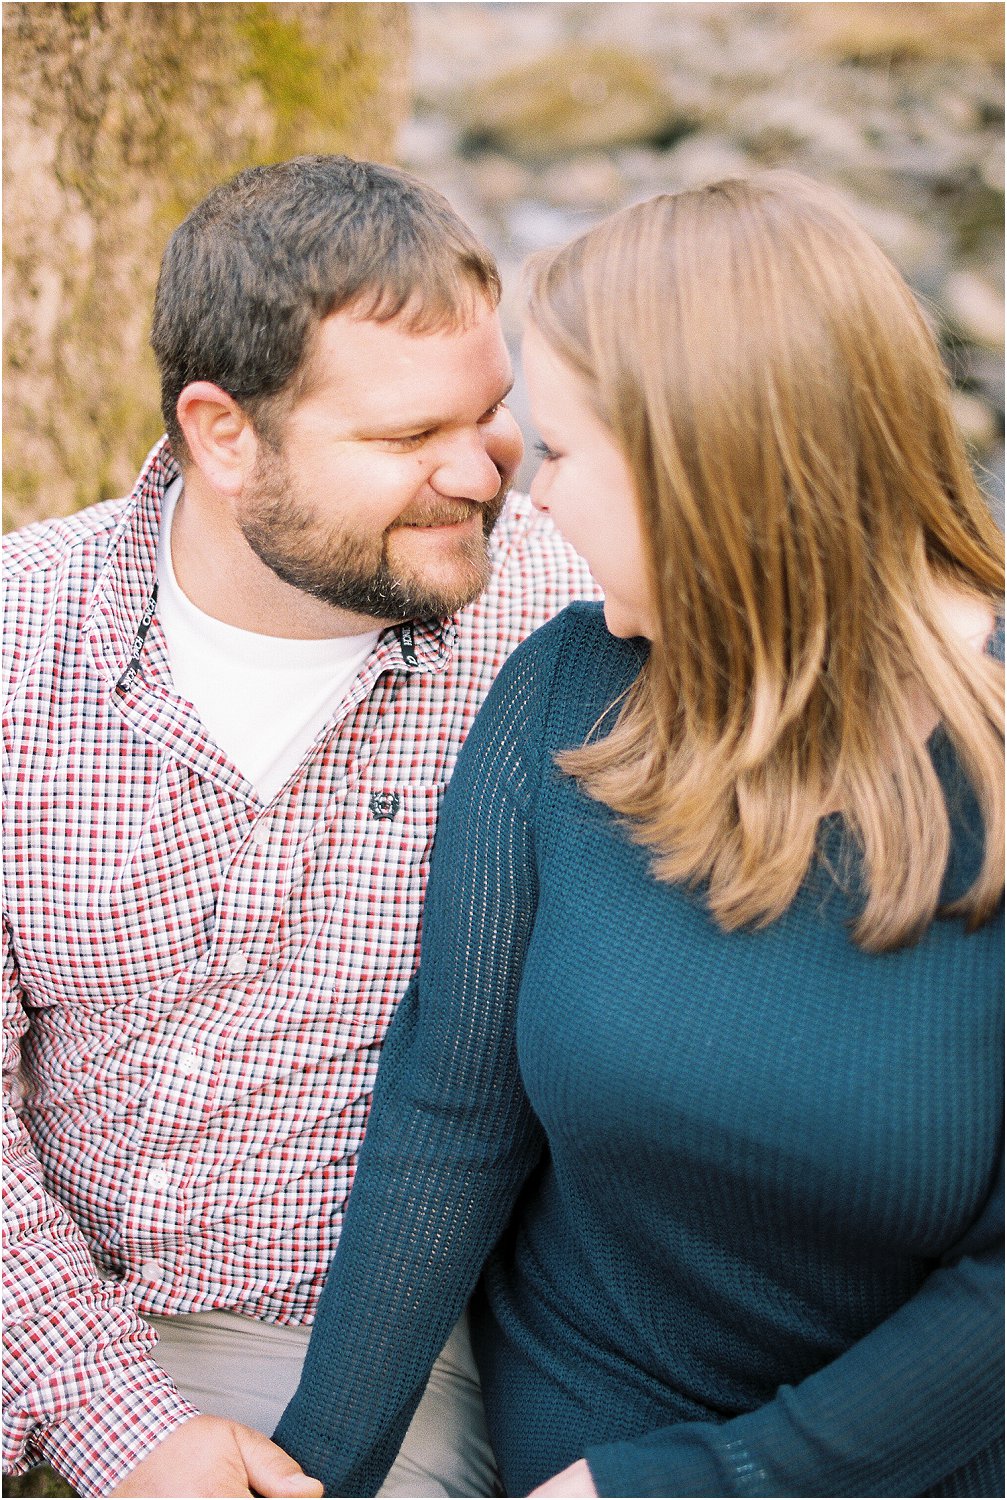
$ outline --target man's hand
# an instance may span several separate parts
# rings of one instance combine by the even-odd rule
[[[586,1460],[580,1459],[531,1492],[531,1496],[542,1497],[597,1497],[597,1492]]]
[[[267,1497],[321,1497],[323,1484],[305,1475],[294,1460],[262,1434],[235,1421],[203,1414],[186,1421],[138,1463],[111,1493],[115,1500],[145,1500],[149,1497],[245,1497],[255,1494]]]

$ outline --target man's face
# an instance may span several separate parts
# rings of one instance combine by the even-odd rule
[[[237,520],[249,546],[281,579],[335,607],[383,622],[448,615],[477,596],[488,582],[488,538],[523,450],[519,431],[504,402],[513,378],[496,311],[481,302],[476,318],[463,329],[420,335],[409,332],[399,320],[382,324],[339,311],[319,324],[310,358],[309,387],[282,422],[276,447],[260,439],[257,465],[240,498]]]

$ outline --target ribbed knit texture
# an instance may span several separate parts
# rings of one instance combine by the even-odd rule
[[[513,655],[497,682],[460,759],[441,818],[427,903],[421,967],[388,1034],[359,1172],[298,1392],[284,1416],[277,1439],[337,1496],[372,1495],[392,1461],[434,1358],[485,1266],[473,1306],[473,1335],[493,1441],[508,1495],[520,1495],[584,1455],[602,1496],[1002,1495],[1002,1096],[1003,916],[969,937],[960,922],[936,921],[915,947],[876,957],[856,949],[847,930],[858,901],[839,818],[824,825],[825,854],[787,914],[764,930],[723,934],[708,917],[701,894],[657,882],[616,818],[554,767],[555,751],[577,745],[637,673],[644,647],[608,636],[599,606],[573,606]],[[982,848],[975,805],[940,734],[933,743],[955,823],[948,892],[968,882]]]

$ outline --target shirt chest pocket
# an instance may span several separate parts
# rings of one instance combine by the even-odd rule
[[[342,992],[361,1019],[361,1011],[367,1018],[364,1030],[378,1032],[386,1021],[388,1005],[399,999],[418,961],[420,924],[433,840],[446,783],[403,785],[368,783],[356,787],[347,799],[341,830],[330,846],[331,871],[330,888],[338,894],[331,913],[339,929],[332,935],[341,955]]]

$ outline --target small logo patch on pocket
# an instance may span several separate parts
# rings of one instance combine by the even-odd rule
[[[369,804],[371,816],[377,819],[393,820],[400,809],[400,796],[398,792],[375,792],[370,795]]]

